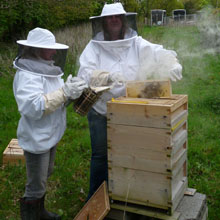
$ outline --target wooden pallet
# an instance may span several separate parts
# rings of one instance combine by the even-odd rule
[[[3,153],[3,165],[9,164],[12,165],[17,165],[21,163],[23,164],[25,163],[25,159],[23,150],[18,144],[18,140],[16,139],[12,139],[6,148]]]

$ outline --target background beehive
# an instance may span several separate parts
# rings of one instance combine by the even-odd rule
[[[12,139],[6,148],[3,153],[3,164],[14,164],[25,163],[25,159],[23,150],[18,144],[18,140],[16,139]]]
[[[171,98],[163,99],[118,98],[117,100],[108,102],[108,111],[107,115],[108,121],[108,156],[109,178],[109,195],[111,199],[165,209],[172,213],[175,209],[183,196],[187,185],[187,95],[172,95]]]

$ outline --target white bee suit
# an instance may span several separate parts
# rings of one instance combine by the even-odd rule
[[[161,72],[158,77],[163,78],[168,78],[174,81],[178,80],[182,78],[182,66],[179,64],[174,51],[165,49],[160,45],[151,43],[139,36],[126,36],[128,39],[113,41],[91,40],[86,47],[80,57],[80,68],[78,74],[78,76],[84,79],[89,85],[91,77],[94,70],[102,70],[109,73],[109,76],[113,78],[120,75],[120,78],[124,78],[125,81],[144,80],[151,78],[158,70],[158,66],[162,66],[163,62],[167,69]],[[99,100],[94,104],[93,108],[99,113],[106,116],[107,109],[106,102],[113,97],[116,98],[125,95],[125,85],[118,83],[107,92],[103,94]],[[167,57],[169,57],[169,65],[168,62]],[[144,76],[140,75],[144,72]]]
[[[48,30],[37,27],[29,32],[26,40],[18,40],[18,53],[13,65],[17,70],[14,78],[13,87],[14,94],[21,117],[19,121],[17,132],[17,136],[19,144],[23,149],[26,162],[26,178],[25,191],[23,196],[20,200],[20,215],[22,220],[33,219],[61,219],[61,216],[53,212],[49,212],[44,207],[47,181],[53,172],[55,160],[57,145],[64,133],[66,126],[66,117],[65,102],[69,99],[75,99],[79,97],[87,86],[83,80],[69,75],[65,83],[62,78],[64,69],[68,46],[63,44],[57,43],[54,34]]]
[[[17,131],[17,136],[19,141],[19,145],[26,151],[37,154],[44,153],[57,144],[63,135],[66,127],[66,111],[63,104],[61,105],[54,111],[49,114],[45,114],[45,99],[44,95],[59,90],[64,84],[62,77],[62,72],[59,67],[53,66],[50,61],[34,61],[29,60],[25,63],[25,59],[19,59],[20,66],[25,67],[21,69],[14,63],[17,70],[13,84],[13,90],[21,117],[19,123]],[[45,68],[47,71],[44,75]],[[59,95],[62,96],[63,92]],[[35,72],[31,72],[34,70],[35,68]]]

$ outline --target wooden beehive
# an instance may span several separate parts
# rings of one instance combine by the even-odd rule
[[[25,159],[23,150],[18,144],[18,140],[16,139],[12,139],[6,148],[3,153],[3,164],[14,164],[18,165],[20,162],[24,164],[25,163]]]
[[[187,116],[188,112],[187,107],[187,95],[171,95],[171,98],[150,99],[123,97],[108,102],[107,107],[107,111],[108,124],[107,128],[108,136],[108,156],[109,178],[109,197],[114,200],[159,208],[167,210],[171,215],[182,198],[187,187]]]

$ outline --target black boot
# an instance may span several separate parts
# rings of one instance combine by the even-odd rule
[[[44,206],[45,196],[45,194],[40,200],[40,220],[61,220],[61,216],[58,215],[58,214],[50,212],[47,211]]]
[[[30,200],[28,200],[25,198],[21,198],[20,201],[20,209],[21,219],[24,220],[40,220],[40,200],[34,198]]]

